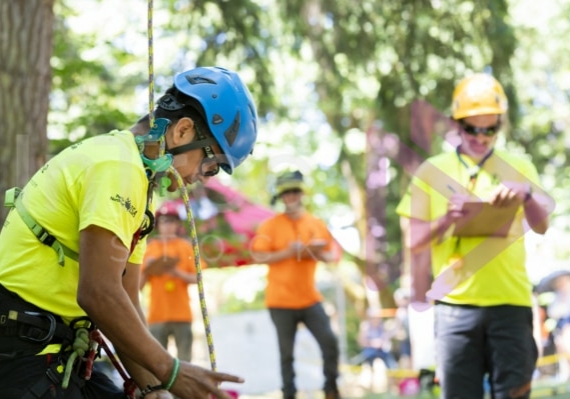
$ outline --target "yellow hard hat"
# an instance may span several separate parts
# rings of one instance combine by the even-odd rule
[[[459,82],[454,91],[452,102],[452,117],[456,120],[475,115],[498,114],[504,114],[508,109],[508,101],[502,86],[495,78],[488,74],[478,73],[465,78]]]

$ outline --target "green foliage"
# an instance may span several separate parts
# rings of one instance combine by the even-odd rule
[[[367,233],[366,192],[371,154],[366,152],[366,131],[378,120],[384,132],[393,132],[402,144],[426,158],[432,151],[422,149],[411,139],[411,103],[422,98],[444,114],[448,113],[453,85],[471,71],[491,71],[504,84],[510,101],[511,139],[510,148],[528,151],[544,176],[549,192],[556,196],[560,216],[570,210],[563,188],[568,183],[567,116],[569,85],[566,73],[556,66],[569,64],[566,38],[570,29],[560,16],[568,14],[570,5],[548,0],[549,6],[537,8],[532,1],[470,0],[393,2],[364,0],[356,8],[351,1],[199,0],[163,0],[155,3],[154,48],[162,57],[154,59],[156,92],[161,92],[170,84],[172,73],[197,65],[220,65],[241,71],[258,105],[260,124],[259,140],[250,161],[239,168],[229,183],[239,182],[239,189],[262,203],[269,203],[272,175],[287,163],[301,166],[311,183],[311,210],[328,221],[348,215],[360,233],[362,250],[353,256],[361,265],[366,263],[364,242]],[[142,111],[135,94],[147,91],[146,54],[136,51],[127,38],[145,35],[144,11],[133,1],[132,13],[118,37],[107,37],[104,31],[77,34],[66,23],[77,12],[69,2],[56,8],[58,18],[53,59],[54,77],[50,129],[71,140],[129,126]],[[397,272],[401,262],[401,243],[398,219],[394,209],[409,179],[399,159],[391,159],[389,184],[382,190],[386,231],[381,257]],[[438,152],[442,141],[435,126],[432,149]],[[529,8],[536,10],[523,19],[523,11]],[[554,60],[546,65],[544,59]]]

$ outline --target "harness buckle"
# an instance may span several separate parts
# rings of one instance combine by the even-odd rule
[[[41,231],[38,236],[39,241],[43,243],[43,244],[51,247],[54,243],[56,241],[55,236],[51,235],[48,231],[42,228],[41,227]]]
[[[49,328],[44,337],[36,338],[29,336],[24,335],[20,335],[20,338],[27,340],[31,342],[40,344],[44,345],[49,343],[53,338],[56,330],[57,322],[55,318],[52,314],[48,313],[44,313],[31,311],[27,311],[23,313],[29,316],[44,318],[48,320],[50,324]]]

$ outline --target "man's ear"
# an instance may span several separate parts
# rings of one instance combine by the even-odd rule
[[[193,139],[195,134],[194,123],[193,119],[188,117],[184,117],[179,120],[173,127],[173,147],[177,146],[191,142]]]

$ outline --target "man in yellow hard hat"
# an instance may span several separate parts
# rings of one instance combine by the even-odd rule
[[[435,331],[437,375],[441,384],[442,398],[480,399],[484,398],[484,381],[487,375],[494,398],[528,398],[538,350],[533,339],[531,285],[526,272],[524,234],[529,229],[544,235],[548,226],[548,197],[540,186],[537,170],[527,157],[495,148],[498,133],[505,121],[508,104],[501,84],[490,75],[479,73],[463,78],[455,88],[452,101],[452,117],[457,125],[460,143],[453,152],[446,152],[427,159],[417,170],[406,193],[397,208],[405,229],[406,245],[416,254],[426,249],[431,251],[431,270],[434,280],[428,293],[420,292],[421,282],[429,278],[429,271],[412,265],[415,292],[413,300],[433,303],[435,307]]]

